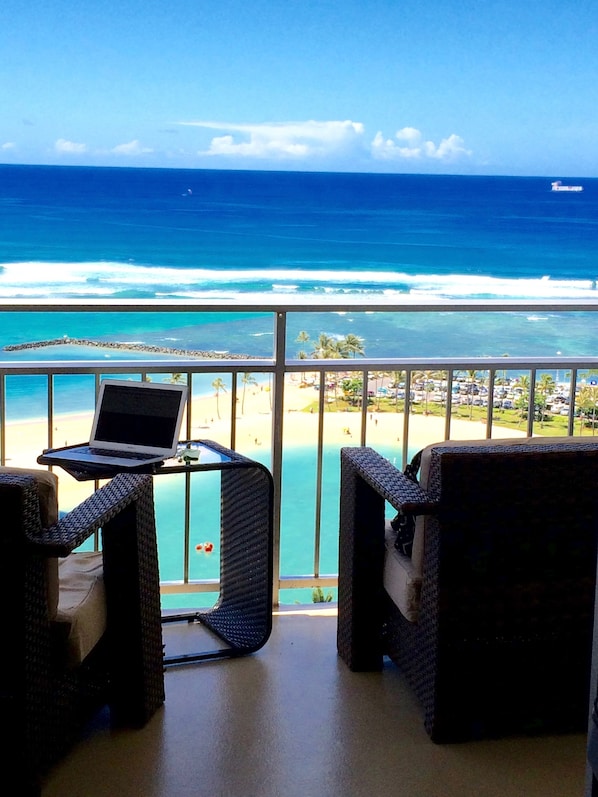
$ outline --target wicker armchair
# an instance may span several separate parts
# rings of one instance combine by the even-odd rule
[[[4,651],[0,661],[0,703],[6,734],[2,745],[4,778],[15,785],[15,794],[39,794],[41,776],[73,745],[87,720],[102,706],[109,705],[112,724],[142,726],[164,701],[163,660],[152,479],[148,476],[119,475],[60,520],[40,498],[41,488],[48,489],[48,483],[33,473],[0,468],[0,589],[4,611]],[[98,642],[79,664],[67,650],[71,629],[61,620],[59,596],[52,597],[54,575],[58,573],[58,557],[63,557],[73,573],[88,554],[70,553],[101,528],[103,573],[99,578],[105,599],[105,628]]]
[[[426,730],[436,743],[517,734],[582,731],[587,724],[598,523],[598,439],[528,438],[499,441],[447,442],[426,448],[418,485],[369,447],[341,449],[341,482],[338,653],[354,671],[381,669],[385,654],[399,666],[422,703]],[[408,620],[384,587],[386,576],[385,559],[395,551],[388,541],[388,505],[416,517],[414,548],[421,547],[422,564],[417,614]]]

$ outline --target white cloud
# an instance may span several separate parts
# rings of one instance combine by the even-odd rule
[[[372,142],[371,147],[372,156],[376,159],[385,160],[393,160],[434,159],[444,161],[454,161],[462,157],[472,155],[471,151],[466,148],[463,140],[460,136],[453,134],[446,138],[442,139],[438,145],[424,139],[422,134],[418,129],[411,127],[404,127],[395,134],[395,140],[384,138],[381,132],[377,133]]]
[[[79,154],[87,152],[87,145],[84,144],[66,140],[61,138],[56,141],[54,146],[56,151],[62,153],[75,154]]]
[[[150,153],[152,153],[153,149],[141,146],[140,142],[137,140],[132,140],[132,141],[118,145],[112,148],[111,152],[118,155],[133,156]]]
[[[403,140],[409,143],[418,142],[421,138],[421,133],[418,129],[411,127],[405,127],[396,132],[396,139]]]
[[[472,155],[471,151],[465,148],[463,139],[459,136],[452,133],[448,138],[442,140],[436,149],[434,157],[441,159],[458,157],[462,155]]]
[[[211,140],[209,148],[197,153],[201,155],[285,159],[296,159],[317,156],[337,155],[361,147],[364,131],[364,125],[349,120],[319,122],[311,120],[304,122],[249,124],[232,124],[206,121],[182,122],[181,125],[228,131],[228,134],[215,137]]]
[[[10,150],[15,148],[16,144],[13,142],[4,142],[0,147],[0,149],[5,150]]]
[[[365,129],[363,124],[349,120],[339,121],[310,121],[294,122],[243,124],[209,121],[182,121],[179,125],[222,131],[222,135],[213,136],[208,147],[199,151],[198,155],[203,156],[296,161],[321,158],[362,156],[367,149],[364,139]],[[414,161],[421,160],[450,162],[471,155],[460,136],[453,134],[443,139],[437,144],[424,138],[420,130],[407,126],[397,131],[394,138],[384,138],[381,132],[377,133],[369,147],[370,156],[377,161]]]

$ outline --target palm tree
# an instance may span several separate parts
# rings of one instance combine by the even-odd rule
[[[542,373],[539,381],[536,386],[536,391],[540,396],[540,401],[535,400],[534,404],[539,404],[539,409],[541,428],[543,428],[546,407],[548,396],[554,392],[555,388],[555,382],[553,378],[550,374]]]
[[[298,336],[296,340],[301,343],[305,343],[309,341],[309,335],[306,331],[301,331]],[[298,359],[307,359],[308,356],[305,350],[301,349],[298,352]],[[304,371],[301,374],[301,382],[305,383],[306,379],[306,375]]]
[[[473,390],[475,383],[476,385],[477,371],[474,369],[466,371],[470,379],[471,390],[468,396],[469,401],[470,415],[470,421],[473,417],[473,397],[474,395]]]
[[[295,341],[303,344],[308,342],[310,338],[309,334],[305,331],[300,331]],[[298,359],[307,359],[307,353],[301,348],[298,353]],[[301,377],[302,384],[305,382],[305,372],[302,372]]]
[[[393,381],[395,393],[395,412],[398,412],[398,399],[399,385],[401,381],[405,379],[405,371],[394,371],[391,375]]]
[[[425,372],[420,370],[417,371],[413,370],[410,375],[409,390],[408,392],[406,386],[406,392],[405,407],[412,406],[411,392],[415,392],[416,385],[425,385],[426,379]],[[418,393],[422,391],[418,391]]]
[[[215,390],[216,402],[216,406],[218,419],[221,418],[219,410],[219,395],[220,391],[226,392],[226,387],[222,379],[219,377],[212,382],[212,386]]]
[[[424,413],[427,415],[429,411],[428,404],[429,404],[430,386],[429,388],[430,383],[435,375],[435,372],[428,370],[422,372],[424,379]]]
[[[440,381],[441,406],[444,414],[446,413],[447,404],[448,398],[448,371],[438,371],[434,374]]]
[[[186,381],[184,375],[181,373],[173,373],[169,378],[165,380],[166,382],[174,384],[184,383]]]
[[[339,343],[333,337],[321,332],[314,346],[312,354],[315,359],[337,359],[342,357],[339,347]]]
[[[311,356],[316,359],[345,359],[354,357],[358,355],[363,356],[365,351],[362,339],[353,334],[349,334],[341,339],[337,339],[332,336],[322,332],[316,341],[312,341],[313,346]],[[307,343],[310,339],[309,334],[303,330],[299,334],[296,340],[301,343]],[[304,359],[308,357],[302,349],[298,353],[298,359]]]
[[[357,355],[364,356],[365,351],[363,343],[364,343],[363,339],[355,335],[350,333],[340,342],[340,347],[343,352],[343,356],[354,357]]]
[[[330,380],[332,382],[334,391],[334,403],[336,409],[338,406],[338,402],[339,394],[338,396],[339,380],[339,374],[331,374],[330,377],[327,375],[325,376],[327,384]]]
[[[381,396],[379,396],[378,385],[379,380],[383,379],[384,375],[384,372],[378,371],[374,371],[371,375],[374,381],[375,388],[376,406],[377,411],[381,410],[380,409],[380,402]]]
[[[542,394],[546,396],[550,395],[554,392],[555,388],[555,382],[553,378],[550,374],[546,373],[542,373],[539,382],[538,387],[538,391]]]
[[[598,398],[598,387],[586,385],[580,389],[577,401],[577,405],[586,417],[591,419],[592,430],[592,434],[595,435],[596,409]],[[583,425],[583,420],[580,418],[580,434],[582,433]]]
[[[520,412],[519,423],[518,425],[520,425],[526,413],[529,412],[530,403],[530,376],[526,374],[522,374],[518,380],[518,385],[522,390],[522,394],[516,404]]]
[[[257,381],[253,375],[253,374],[249,372],[245,372],[243,375],[242,380],[243,389],[242,394],[242,405],[241,409],[242,415],[244,412],[244,408],[245,394],[247,385],[257,385]]]
[[[506,384],[507,380],[507,371],[506,367],[503,371],[503,377],[502,379],[503,385]],[[501,356],[507,358],[510,356],[508,353],[505,353]]]

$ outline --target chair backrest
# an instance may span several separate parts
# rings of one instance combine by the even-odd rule
[[[28,476],[34,479],[37,486],[39,497],[39,501],[40,519],[42,527],[47,527],[57,522],[58,518],[58,500],[57,496],[58,484],[58,479],[56,475],[50,471],[39,469],[29,469],[0,466],[0,476],[4,474],[19,476]]]
[[[465,441],[451,440],[427,446],[422,452],[419,479],[420,484],[432,498],[441,502],[442,517],[446,523],[451,510],[459,525],[470,521],[478,529],[482,523],[508,525],[513,528],[526,523],[543,528],[551,518],[569,517],[573,511],[580,520],[584,504],[589,513],[596,511],[595,489],[588,492],[588,487],[598,482],[594,466],[598,465],[598,438],[540,437],[524,437]],[[419,516],[416,525],[412,557],[417,573],[422,572],[426,530],[432,519],[428,516]]]
[[[3,514],[3,534],[22,533],[23,528],[29,523],[33,525],[38,524],[45,528],[55,524],[58,519],[58,480],[55,474],[46,470],[17,468],[2,466],[0,470],[0,509]],[[8,521],[5,502],[8,497],[7,489],[30,483],[31,479],[35,485],[36,493],[35,506],[30,506],[31,516],[31,522],[23,517],[18,518],[19,522],[14,524]],[[59,594],[58,560],[49,556],[46,560],[47,572],[48,612],[49,619],[54,619],[57,611]],[[11,512],[17,512],[22,502],[11,500]],[[27,530],[33,533],[34,527]]]
[[[463,617],[463,606],[471,603],[471,614],[482,608],[484,594],[502,594],[510,616],[520,616],[524,623],[536,612],[539,632],[543,621],[551,622],[551,613],[536,608],[556,603],[568,608],[572,625],[585,624],[593,603],[598,523],[598,439],[534,438],[529,439],[437,444],[426,451],[426,470],[422,469],[422,485],[439,503],[438,512],[424,521],[424,547],[437,546],[433,560],[440,563],[435,578],[446,610],[452,603]]]

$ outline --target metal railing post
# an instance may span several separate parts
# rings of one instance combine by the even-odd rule
[[[280,544],[281,522],[282,468],[284,417],[284,381],[285,377],[287,316],[285,312],[275,312],[274,317],[274,364],[273,383],[271,391],[272,401],[272,463],[273,491],[274,495],[273,508],[273,600],[274,607],[279,604],[280,578]]]

